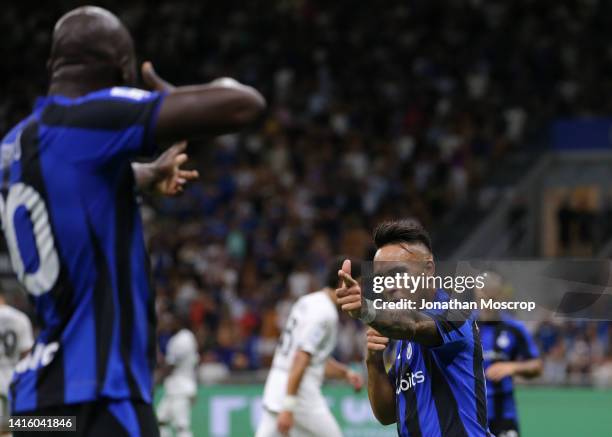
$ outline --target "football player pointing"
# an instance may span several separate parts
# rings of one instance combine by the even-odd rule
[[[369,325],[367,365],[368,375],[368,394],[375,417],[383,424],[396,423],[399,436],[423,436],[464,437],[488,436],[485,388],[481,345],[477,325],[471,314],[449,311],[376,310],[371,302],[364,299],[360,285],[352,276],[351,262],[346,260],[338,274],[343,284],[336,292],[342,310]],[[434,275],[435,268],[429,235],[421,226],[410,220],[384,222],[375,229],[374,238],[377,249],[374,259],[374,273],[380,275],[392,275],[402,270],[412,275]],[[421,289],[412,294],[406,289],[388,291],[391,299],[407,298],[446,302],[450,297],[446,290]],[[392,347],[394,361],[388,373],[383,360],[383,350]],[[389,338],[399,340],[391,347]]]

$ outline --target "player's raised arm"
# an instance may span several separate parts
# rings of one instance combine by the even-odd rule
[[[146,85],[155,90],[169,92],[161,105],[155,129],[155,139],[161,143],[178,141],[206,135],[215,135],[229,133],[241,128],[255,120],[265,108],[265,98],[255,89],[228,78],[219,79],[208,84],[179,87],[174,87],[157,75],[150,62],[143,64],[142,71],[143,79]]]
[[[418,312],[404,309],[398,310],[390,309],[376,310],[372,302],[364,299],[359,283],[350,274],[350,261],[346,260],[338,274],[343,283],[342,287],[336,290],[338,302],[342,309],[352,317],[359,320],[372,327],[385,336],[395,339],[413,340],[425,345],[432,346],[440,345],[442,341],[434,320]]]

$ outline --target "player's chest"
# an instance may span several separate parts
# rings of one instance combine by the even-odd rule
[[[399,347],[396,352],[395,363],[396,374],[400,375],[402,374],[414,372],[422,369],[424,365],[422,353],[420,345],[410,342],[406,342]]]
[[[491,328],[482,328],[481,326],[480,332],[484,358],[487,361],[505,361],[510,359],[514,355],[514,351],[516,347],[516,339],[513,333],[507,329]]]

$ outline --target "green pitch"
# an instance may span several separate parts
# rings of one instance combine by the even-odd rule
[[[522,434],[526,437],[570,437],[574,436],[597,437],[612,437],[612,390],[598,391],[590,389],[538,388],[524,388],[517,391],[517,400],[521,420]]]
[[[587,389],[541,388],[520,388],[516,394],[521,418],[522,437],[612,437],[612,390],[598,391]],[[260,399],[263,385],[220,385],[200,388],[197,401],[194,407],[192,424],[195,437],[240,437],[253,436],[261,406]],[[372,417],[366,393],[355,396],[349,388],[342,386],[327,386],[324,391],[333,412],[343,430],[345,437],[375,437],[396,436],[395,426],[382,427]]]

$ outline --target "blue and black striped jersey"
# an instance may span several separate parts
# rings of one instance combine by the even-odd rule
[[[539,357],[539,352],[531,336],[523,324],[507,315],[503,315],[502,320],[495,322],[479,322],[481,329],[481,335],[484,353],[485,370],[494,363],[502,361],[510,361],[534,359]],[[488,414],[489,420],[510,419],[517,419],[517,412],[514,398],[512,377],[508,376],[497,382],[487,380]]]
[[[24,412],[47,406],[92,401],[101,398],[151,400],[155,345],[154,294],[149,281],[148,262],[136,197],[131,161],[138,156],[152,155],[155,150],[153,131],[162,95],[137,89],[117,87],[98,91],[75,99],[55,95],[39,99],[33,113],[11,130],[1,143],[1,170],[2,192],[0,208],[4,232],[15,272],[31,298],[42,328],[31,353],[17,365],[10,393],[13,412]]]
[[[458,312],[452,315],[449,311],[425,311],[435,322],[443,341],[442,345],[435,347],[427,347],[412,341],[398,341],[395,350],[395,360],[389,371],[390,382],[396,389],[396,420],[398,435],[402,437],[467,437],[490,436],[487,425],[487,411],[482,352],[478,328],[475,320],[470,313]],[[435,301],[447,301],[450,297],[445,291],[437,290]]]

